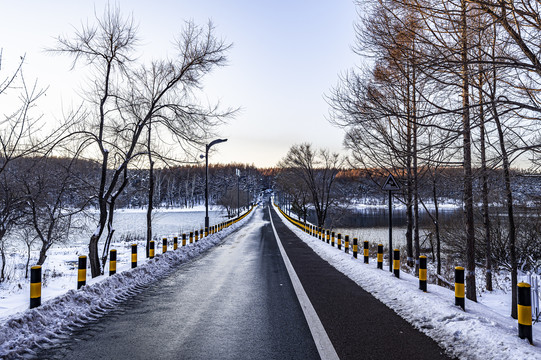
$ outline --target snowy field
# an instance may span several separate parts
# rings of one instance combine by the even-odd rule
[[[196,243],[181,247],[176,251],[172,251],[172,244],[167,253],[161,255],[161,246],[157,246],[157,256],[153,259],[145,259],[143,248],[139,250],[137,269],[132,269],[129,260],[117,262],[117,273],[113,276],[101,276],[87,281],[87,286],[75,291],[76,274],[68,281],[50,277],[49,283],[42,289],[42,305],[34,309],[28,309],[29,286],[25,284],[23,294],[10,296],[1,300],[2,314],[0,321],[0,359],[32,358],[34,354],[31,349],[36,347],[46,347],[67,336],[74,330],[102,316],[112,310],[121,302],[139,293],[149,285],[168,274],[174,267],[191,259],[219,243],[227,236],[245,223],[252,216],[253,211],[246,218],[216,234],[211,235]]]
[[[368,291],[416,328],[435,340],[451,355],[463,359],[521,359],[541,359],[540,335],[541,327],[539,323],[533,326],[533,346],[518,337],[517,322],[509,316],[510,310],[511,294],[504,291],[496,291],[491,294],[485,293],[480,294],[478,303],[472,302],[466,299],[465,312],[454,304],[454,291],[428,283],[428,292],[424,293],[418,289],[419,283],[417,278],[402,271],[398,280],[389,271],[377,269],[375,259],[371,258],[369,265],[363,263],[362,256],[356,259],[342,251],[305,233],[296,227],[279,214],[285,223],[320,256],[363,288]],[[519,277],[519,282],[527,279]],[[388,269],[388,264],[383,269]]]
[[[65,242],[53,245],[47,253],[47,258],[42,268],[44,287],[44,299],[52,298],[74,287],[77,282],[77,264],[78,256],[88,254],[88,241],[97,223],[90,215],[76,219],[78,223],[83,225],[81,230],[74,231]],[[15,238],[9,241],[8,255],[6,263],[6,281],[0,284],[0,321],[8,315],[12,314],[15,306],[17,311],[25,309],[28,305],[28,287],[29,279],[25,277],[26,270],[27,252],[23,242]],[[118,264],[130,262],[131,257],[131,243],[138,243],[139,260],[141,259],[146,245],[146,209],[120,209],[115,212],[114,224],[115,232],[110,249],[116,249],[118,254]],[[163,209],[155,210],[153,216],[153,232],[156,242],[156,248],[161,250],[161,237],[169,237],[170,248],[172,248],[172,237],[184,233],[204,228],[205,206],[199,206],[191,209]],[[209,213],[210,224],[214,224],[225,221],[225,212],[210,208]],[[37,261],[39,254],[39,244],[35,242],[29,264],[34,265]]]

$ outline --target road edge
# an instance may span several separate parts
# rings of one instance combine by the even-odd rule
[[[269,213],[270,221],[280,252],[288,273],[294,289],[306,319],[320,357],[324,360],[340,360],[333,345],[329,338],[327,333],[324,327],[308,297],[285,251],[278,235],[272,219],[271,208],[269,207]]]

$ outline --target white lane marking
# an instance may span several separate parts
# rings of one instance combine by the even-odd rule
[[[298,277],[282,245],[274,225],[270,208],[269,209],[269,214],[271,223],[276,240],[282,257],[297,296],[306,319],[317,348],[319,354],[322,360],[340,360],[325,330]]]

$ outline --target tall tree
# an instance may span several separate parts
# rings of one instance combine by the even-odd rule
[[[98,255],[99,241],[107,226],[106,250],[114,231],[113,220],[115,202],[127,184],[128,179],[127,166],[137,158],[147,153],[142,136],[150,121],[162,124],[167,132],[178,139],[189,141],[205,138],[216,119],[229,114],[218,111],[218,107],[204,108],[194,101],[193,92],[200,87],[202,77],[216,67],[225,64],[225,55],[230,45],[216,38],[212,24],[202,28],[189,21],[177,38],[175,45],[176,55],[171,59],[155,60],[148,66],[136,64],[138,42],[137,29],[131,17],[123,17],[119,9],[107,6],[102,16],[95,19],[95,24],[86,23],[70,37],[58,37],[58,48],[51,50],[74,57],[74,66],[81,62],[93,69],[91,76],[92,87],[88,89],[87,103],[92,109],[81,130],[92,140],[92,147],[88,149],[89,156],[98,156],[101,164],[100,182],[96,190],[99,218],[97,226],[89,241],[89,259],[92,277],[100,275],[102,271]],[[106,259],[108,253],[104,250],[102,260]]]

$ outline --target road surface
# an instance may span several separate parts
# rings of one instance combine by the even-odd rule
[[[328,337],[330,350],[341,359],[447,359],[435,342],[419,332],[388,308],[320,258],[285,226],[274,211],[261,205],[245,226],[229,236],[224,242],[193,261],[179,267],[166,278],[153,285],[109,314],[74,334],[54,347],[38,354],[39,358],[58,359],[321,359],[312,333],[314,329],[312,321],[308,323],[279,250],[273,228],[274,226],[285,251]]]

